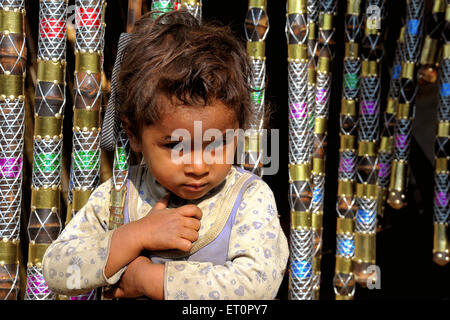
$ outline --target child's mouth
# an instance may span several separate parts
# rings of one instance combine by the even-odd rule
[[[207,183],[203,183],[205,184],[185,184],[183,185],[187,190],[197,192],[195,191],[200,191],[204,189],[206,187]]]

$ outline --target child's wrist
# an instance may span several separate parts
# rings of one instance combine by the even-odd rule
[[[136,248],[138,253],[142,252],[145,248],[143,239],[144,235],[143,229],[144,229],[139,220],[138,221],[132,222],[127,225],[130,227],[130,238],[133,239],[133,244]]]
[[[140,282],[142,283],[143,287],[142,289],[145,296],[149,297],[153,299],[158,299],[162,300],[164,297],[163,286],[164,288],[164,264],[154,264],[149,261],[143,265]]]

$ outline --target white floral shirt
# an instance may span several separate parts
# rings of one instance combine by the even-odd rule
[[[226,262],[222,265],[215,265],[211,262],[179,261],[165,262],[164,281],[164,299],[273,299],[276,295],[283,278],[289,254],[287,240],[281,228],[273,192],[262,179],[258,178],[252,181],[242,196],[231,231]],[[92,194],[87,203],[71,220],[57,239],[46,251],[43,261],[43,272],[46,283],[53,292],[65,295],[78,295],[102,286],[116,284],[125,270],[126,266],[109,278],[105,277],[104,270],[108,258],[111,238],[114,231],[108,229],[110,192],[112,180],[110,179],[98,187]],[[193,202],[201,209],[203,214],[199,234],[199,240],[214,223],[215,212],[219,206],[215,205],[224,197],[242,173],[232,166],[223,183],[211,194]],[[144,217],[161,197],[163,189],[146,170],[140,180],[136,214],[129,217],[132,221]],[[73,265],[79,269],[80,276],[79,287],[74,289],[68,280],[72,275]]]

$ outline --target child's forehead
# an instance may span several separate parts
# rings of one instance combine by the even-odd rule
[[[237,120],[235,111],[218,100],[217,100],[209,105],[192,106],[177,104],[179,105],[168,105],[164,106],[159,114],[158,129],[164,131],[170,131],[179,128],[192,129],[197,128],[201,125],[205,129],[212,128],[216,128],[220,130],[235,128]]]

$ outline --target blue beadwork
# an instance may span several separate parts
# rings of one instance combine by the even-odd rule
[[[312,264],[310,261],[304,260],[295,260],[297,261],[292,261],[292,267],[291,265],[292,275],[301,279],[310,278],[312,275]]]

